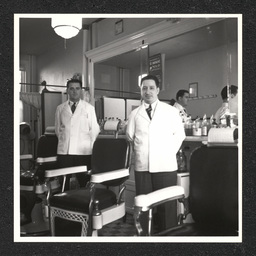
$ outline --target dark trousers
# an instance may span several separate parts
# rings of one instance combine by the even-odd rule
[[[143,172],[139,172],[135,171],[135,177],[136,195],[145,194],[167,187],[177,185],[177,171],[171,172],[163,172],[155,173]],[[153,223],[152,232],[158,232],[177,225],[177,204],[176,200],[171,202],[168,202],[157,207],[155,213],[153,213]],[[143,230],[148,230],[148,212],[142,214],[141,218],[141,222]]]
[[[91,155],[58,155],[57,159],[59,168],[63,168],[67,167],[78,166],[86,165],[87,166],[87,170],[90,170],[91,168]],[[76,173],[76,177],[80,187],[85,187],[87,183],[90,179],[90,176],[85,173]],[[68,190],[69,188],[70,179],[72,175],[71,174],[66,176],[65,190]]]

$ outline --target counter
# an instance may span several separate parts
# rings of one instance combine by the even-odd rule
[[[101,132],[98,136],[98,138],[113,138],[116,136],[113,134],[101,134]],[[122,134],[118,135],[118,138],[126,138],[126,135]]]
[[[206,136],[186,136],[186,139],[185,137],[184,141],[193,142],[200,142],[207,141],[208,137]],[[114,134],[110,134],[110,133],[108,134],[100,133],[98,137],[101,138],[107,138],[114,137]],[[124,134],[120,134],[119,133],[118,138],[126,138],[126,135]]]
[[[186,136],[185,140],[184,141],[199,142],[207,141],[208,139],[208,137],[206,136]]]

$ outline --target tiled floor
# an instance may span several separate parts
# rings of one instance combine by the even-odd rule
[[[104,226],[101,230],[98,230],[98,236],[102,237],[103,236],[134,236],[136,235],[136,231],[134,223],[133,215],[131,214],[126,214],[126,219],[122,218],[116,221]],[[21,236],[50,236],[49,227],[47,229],[47,223],[43,222],[42,221],[42,225],[30,223],[21,227],[22,232]],[[61,220],[61,225],[56,223],[58,226],[57,230],[60,234],[55,233],[57,237],[59,235],[64,236],[80,236],[81,228],[80,224],[77,225],[79,226],[74,225],[74,222],[66,222],[63,220]]]
[[[124,222],[123,218],[116,221],[105,226],[100,230],[98,232],[98,236],[135,236],[136,234],[136,230],[135,228],[133,216],[130,214],[126,214],[126,219]]]

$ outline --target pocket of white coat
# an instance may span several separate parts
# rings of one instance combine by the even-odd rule
[[[80,127],[82,132],[89,132],[89,120],[88,115],[86,112],[84,115],[83,113],[80,117]]]

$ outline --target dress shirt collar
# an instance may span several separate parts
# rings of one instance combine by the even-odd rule
[[[73,102],[69,100],[69,103],[70,107],[75,103],[76,108],[78,104],[79,104],[80,100],[76,102]]]
[[[153,112],[155,108],[157,104],[157,103],[159,100],[157,100],[151,104],[152,110]],[[145,108],[148,108],[150,104],[147,104],[145,101],[144,104]]]
[[[156,106],[159,101],[158,98],[156,101],[151,104],[152,109],[151,116],[152,118],[155,111]],[[148,104],[144,102],[143,103],[146,110],[148,108],[150,104]]]

